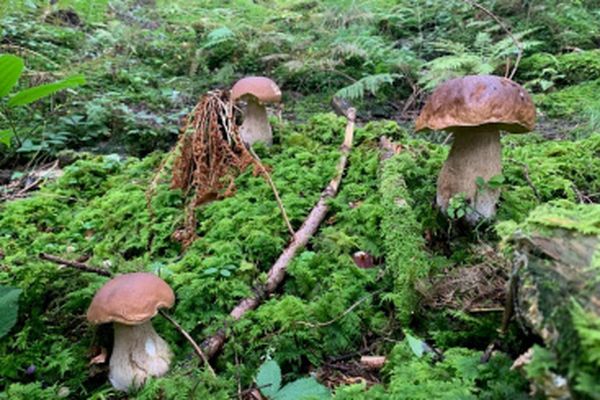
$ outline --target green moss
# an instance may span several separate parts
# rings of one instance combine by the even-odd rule
[[[503,221],[508,220],[523,221],[531,210],[541,203],[557,199],[564,199],[577,202],[581,193],[587,193],[591,194],[600,192],[600,135],[593,135],[586,139],[573,141],[546,141],[539,143],[535,140],[535,134],[528,137],[521,135],[508,135],[503,138],[503,174],[505,178],[505,183],[502,189],[501,199],[497,215],[498,220]]]
[[[552,76],[558,76],[557,81],[559,86],[571,85],[594,80],[600,79],[600,50],[586,50],[557,55],[540,52],[532,55],[523,59],[519,69],[519,75],[524,79],[529,80],[537,78]]]
[[[455,347],[445,351],[442,360],[434,360],[430,353],[420,358],[413,354],[407,342],[403,341],[395,346],[388,358],[384,371],[389,380],[384,397],[380,386],[376,386],[365,393],[359,391],[360,387],[355,386],[338,390],[335,397],[343,399],[353,398],[362,399],[384,399],[388,398],[427,399],[525,399],[529,398],[527,382],[522,378],[518,372],[510,370],[511,360],[501,353],[494,355],[489,362],[484,364],[480,362],[481,353],[463,348]],[[348,397],[350,393],[357,395],[356,397]]]
[[[581,119],[585,113],[591,110],[600,110],[600,80],[596,80],[582,83],[547,94],[534,95],[534,101],[547,116],[554,118],[565,117]]]
[[[514,221],[508,221],[497,225],[497,228],[503,238],[508,238],[518,230],[526,234],[534,232],[550,232],[555,229],[561,229],[572,230],[587,235],[600,235],[600,205],[592,204],[577,204],[564,200],[556,200],[540,206],[531,211],[526,219],[520,224],[515,224]]]
[[[394,293],[387,296],[395,305],[398,319],[403,323],[408,323],[413,316],[418,310],[417,303],[419,299],[414,286],[417,280],[428,277],[432,264],[431,258],[426,252],[422,226],[417,219],[417,215],[413,209],[414,201],[404,179],[408,155],[400,154],[384,162],[381,173],[379,190],[385,214],[381,227],[384,233],[384,240],[386,252],[386,267],[394,280]]]

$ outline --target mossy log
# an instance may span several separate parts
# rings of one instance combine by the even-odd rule
[[[512,282],[514,311],[521,325],[541,338],[555,360],[553,372],[567,378],[569,397],[580,398],[596,398],[600,392],[600,205],[577,205],[563,203],[543,206],[531,212],[529,219],[513,233],[510,240],[515,253]]]

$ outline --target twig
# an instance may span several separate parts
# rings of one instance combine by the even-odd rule
[[[516,38],[508,28],[501,20],[501,19],[489,10],[480,4],[472,0],[462,0],[466,3],[479,9],[485,13],[490,17],[496,21],[512,40],[515,44],[518,50],[517,56],[511,73],[507,76],[504,76],[512,80],[518,68],[518,66],[522,57],[523,49],[522,45]],[[507,72],[508,75],[508,69]]]
[[[320,224],[324,219],[329,209],[328,200],[336,195],[340,185],[347,162],[352,145],[354,133],[354,127],[356,112],[355,108],[350,108],[346,113],[348,121],[346,128],[344,141],[340,149],[341,155],[336,170],[336,174],[322,193],[320,199],[312,210],[303,224],[293,237],[291,242],[278,258],[269,271],[266,284],[258,288],[253,296],[244,299],[228,314],[231,320],[236,321],[243,317],[247,312],[256,308],[261,302],[265,296],[274,292],[284,279],[287,267],[299,250],[304,247],[317,230]],[[211,358],[217,354],[224,344],[226,339],[226,331],[223,328],[203,342],[203,347],[207,356]]]
[[[172,324],[174,325],[177,330],[181,333],[184,338],[188,340],[195,352],[200,358],[204,363],[206,367],[216,379],[217,376],[214,370],[211,366],[208,360],[203,352],[199,346],[189,334],[182,328],[180,324],[176,321],[168,314],[164,310],[160,309],[159,313]]]
[[[479,313],[498,312],[502,312],[504,311],[504,307],[491,307],[487,308],[483,307],[484,308],[474,308],[465,310],[466,312],[473,313]]]
[[[85,272],[90,272],[98,274],[104,276],[111,276],[112,274],[107,270],[95,267],[93,267],[81,262],[64,259],[50,254],[44,253],[40,253],[38,258],[58,264],[70,267],[81,270]]]
[[[260,158],[251,146],[247,146],[250,153],[255,160],[257,165],[261,170],[263,175],[267,181],[271,188],[274,194],[277,203],[289,232],[293,236],[296,234],[291,224],[277,189],[268,171],[263,164]]]
[[[452,133],[448,133],[448,134],[442,143],[442,146],[447,145],[450,141],[452,139],[453,135]]]
[[[320,328],[328,326],[338,321],[351,312],[362,303],[380,291],[380,290],[373,292],[368,294],[353,304],[341,314],[330,320],[325,322],[321,322],[313,323],[305,321],[297,321],[296,324],[304,325],[313,328]]]
[[[365,369],[372,370],[379,370],[384,367],[383,366],[387,360],[385,356],[362,356],[360,359],[360,363]]]
[[[513,162],[516,164],[520,165],[522,168],[524,177],[529,186],[532,190],[539,204],[540,202],[541,204],[542,199],[529,174],[529,169],[528,164],[512,159],[509,160]]]

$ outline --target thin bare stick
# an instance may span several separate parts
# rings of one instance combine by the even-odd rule
[[[249,151],[252,156],[255,160],[258,167],[260,168],[263,175],[267,181],[271,188],[274,194],[277,203],[289,232],[293,236],[296,234],[290,222],[287,214],[279,194],[277,189],[268,171],[264,166],[259,156],[255,153],[254,149],[250,146],[248,146]]]
[[[351,312],[362,303],[370,298],[375,294],[379,292],[378,290],[363,297],[359,300],[353,304],[342,313],[330,320],[325,322],[321,322],[313,323],[305,321],[297,321],[296,324],[304,325],[313,328],[319,328],[328,326],[338,321]]]
[[[189,334],[182,328],[180,324],[176,321],[168,314],[164,310],[160,309],[159,313],[173,325],[191,345],[195,352],[200,358],[204,363],[206,367],[211,373],[213,377],[217,377],[217,376],[214,370],[211,366],[208,360],[203,352],[199,346]]]
[[[512,40],[515,44],[518,50],[517,56],[511,73],[507,77],[508,79],[512,79],[516,73],[519,64],[522,57],[523,49],[522,45],[512,33],[508,27],[503,23],[501,19],[489,10],[480,4],[472,0],[462,0],[466,3],[470,5],[479,9],[485,13],[490,17],[496,21]],[[507,73],[508,75],[508,68]]]
[[[278,258],[269,271],[266,284],[257,288],[253,296],[243,299],[229,314],[230,320],[236,321],[243,317],[247,312],[256,308],[266,296],[274,292],[284,279],[287,267],[297,252],[305,246],[317,230],[329,210],[328,200],[337,194],[352,146],[354,134],[354,127],[356,112],[355,108],[349,108],[346,113],[348,121],[346,128],[344,141],[340,149],[341,154],[336,169],[336,174],[321,194],[320,199],[312,210],[303,224],[293,237],[291,242]],[[207,357],[211,358],[215,356],[225,343],[226,337],[226,331],[222,329],[202,343]]]
[[[111,272],[107,270],[95,267],[93,267],[81,262],[64,259],[50,254],[44,253],[40,253],[38,258],[48,261],[65,266],[71,267],[85,272],[89,272],[104,276],[112,276]]]

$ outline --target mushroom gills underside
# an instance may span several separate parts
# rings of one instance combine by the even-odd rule
[[[172,355],[167,343],[156,333],[150,321],[137,325],[126,325],[114,322],[114,346],[110,361],[110,368],[109,379],[111,383],[117,390],[125,391],[142,386],[148,377],[158,377],[163,375],[168,371]]]

